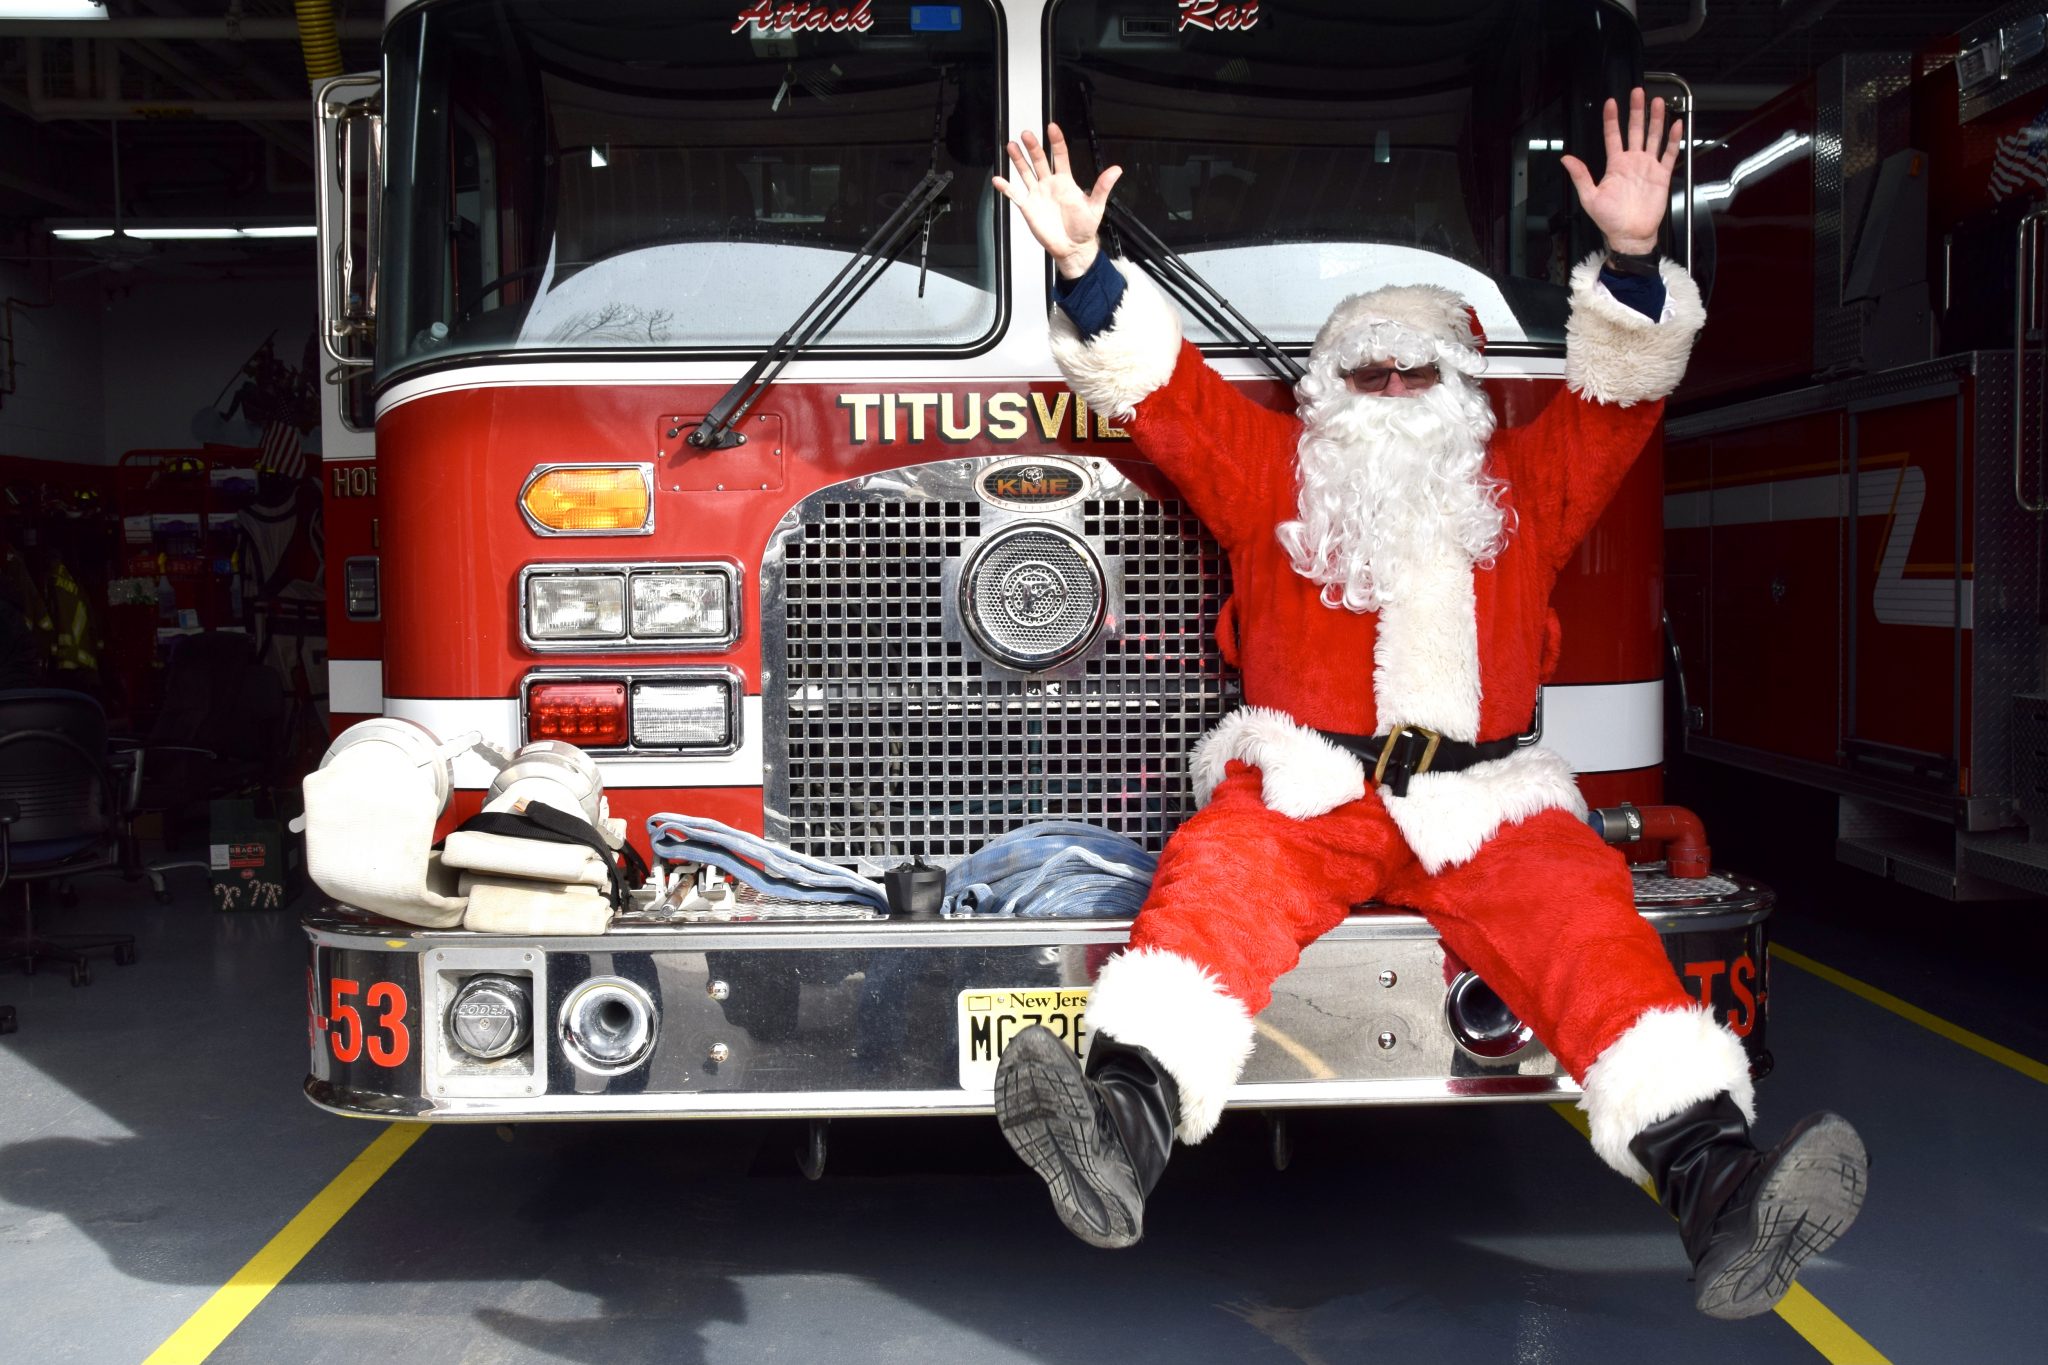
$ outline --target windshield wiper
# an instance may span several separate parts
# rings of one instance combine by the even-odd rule
[[[1106,214],[1118,232],[1126,251],[1151,267],[1158,282],[1184,308],[1199,317],[1213,333],[1251,351],[1275,376],[1293,388],[1305,375],[1305,369],[1231,305],[1227,297],[1149,229],[1136,215],[1112,197]]]
[[[1232,306],[1226,297],[1152,231],[1134,213],[1112,196],[1106,215],[1121,251],[1151,265],[1161,285],[1183,308],[1199,317],[1214,334],[1251,352],[1279,379],[1291,388],[1305,376],[1305,369]],[[1084,127],[1098,175],[1106,162],[1095,127],[1093,86],[1084,78],[1075,82],[1081,105]]]
[[[752,366],[718,401],[686,439],[689,445],[701,450],[724,449],[743,444],[746,437],[734,429],[795,356],[840,321],[889,265],[919,225],[928,231],[934,207],[954,176],[934,169],[926,174],[894,212]]]

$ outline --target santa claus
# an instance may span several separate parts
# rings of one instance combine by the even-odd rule
[[[1076,393],[1123,424],[1146,457],[1171,476],[1230,556],[1236,591],[1218,629],[1249,702],[1197,745],[1191,767],[1201,808],[1170,840],[1127,950],[1102,967],[1089,1005],[1086,1067],[1043,1028],[1021,1034],[1001,1058],[995,1108],[1007,1140],[1049,1185],[1058,1215],[1082,1239],[1105,1248],[1132,1244],[1174,1141],[1199,1142],[1211,1131],[1253,1045],[1254,1019],[1303,948],[1368,899],[1415,908],[1580,1081],[1596,1152],[1632,1180],[1652,1175],[1694,1261],[1698,1307],[1721,1318],[1759,1314],[1779,1301],[1802,1260],[1832,1245],[1859,1210],[1868,1162],[1856,1132],[1837,1115],[1814,1115],[1768,1152],[1752,1143],[1753,1091],[1744,1048],[1679,982],[1657,936],[1636,911],[1626,863],[1584,824],[1585,807],[1566,762],[1524,738],[1561,642],[1549,599],[1555,578],[1655,431],[1705,313],[1687,272],[1654,254],[1683,132],[1635,90],[1624,135],[1615,101],[1606,103],[1604,177],[1568,155],[1563,164],[1607,246],[1572,272],[1565,389],[1527,426],[1502,431],[1476,378],[1484,367],[1470,309],[1450,291],[1419,283],[1342,300],[1314,342],[1294,416],[1259,407],[1208,368],[1159,290],[1141,271],[1098,253],[1096,235],[1118,167],[1079,187],[1057,126],[1008,146],[1016,177],[995,180],[1057,265],[1053,350]]]

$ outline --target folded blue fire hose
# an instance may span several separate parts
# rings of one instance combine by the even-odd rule
[[[886,914],[889,908],[883,887],[847,869],[770,843],[763,838],[708,819],[672,814],[656,814],[648,819],[650,841],[655,858],[706,864],[768,895],[798,902],[867,904]]]
[[[1052,918],[1111,918],[1135,916],[1152,882],[1158,859],[1125,836],[1078,822],[1057,821],[1028,825],[999,836],[949,871],[941,914],[948,916],[1003,916]]]
[[[1135,915],[1152,881],[1158,859],[1125,836],[1082,823],[1059,821],[1024,826],[996,838],[948,872],[941,914],[950,917],[1128,918]],[[656,858],[706,864],[769,896],[802,902],[863,904],[884,912],[890,908],[883,887],[845,868],[804,855],[710,819],[659,813],[647,821],[651,846]]]

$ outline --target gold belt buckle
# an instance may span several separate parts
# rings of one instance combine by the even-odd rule
[[[1396,744],[1410,733],[1426,736],[1427,741],[1422,757],[1411,771],[1410,776],[1426,773],[1429,769],[1442,738],[1441,733],[1425,727],[1404,725],[1389,734],[1379,756],[1373,775],[1374,785],[1383,785],[1384,774]]]

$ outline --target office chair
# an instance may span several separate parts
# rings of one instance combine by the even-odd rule
[[[119,965],[136,960],[133,935],[38,935],[35,930],[32,882],[60,879],[117,865],[122,827],[122,784],[108,760],[104,716],[98,704],[86,694],[57,689],[0,690],[0,891],[13,881],[22,883],[23,928],[18,938],[0,945],[0,962],[19,962],[32,974],[43,961],[68,962],[73,986],[91,983],[90,953],[109,950]]]
[[[275,785],[286,758],[285,731],[288,714],[282,678],[261,660],[251,637],[235,632],[212,632],[183,638],[170,658],[162,708],[146,742],[131,749],[137,772],[129,813],[153,810],[164,813],[166,843],[173,843],[174,826],[203,820],[213,799],[244,794],[264,794]],[[180,869],[210,870],[209,858],[173,855],[142,867],[160,904],[172,899],[163,874]]]

